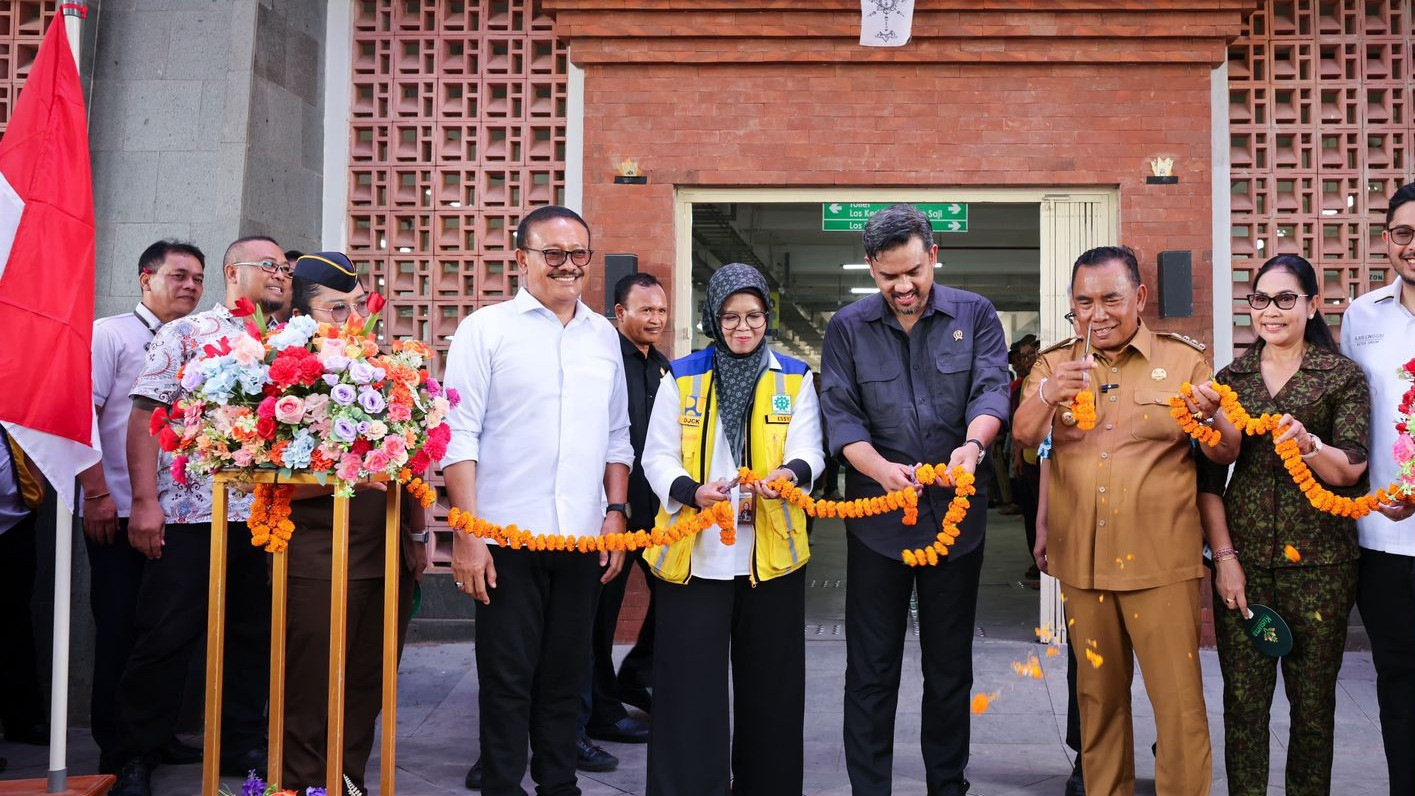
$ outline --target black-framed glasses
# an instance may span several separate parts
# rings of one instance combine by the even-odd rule
[[[235,266],[249,266],[258,267],[267,274],[283,273],[288,278],[293,274],[293,267],[286,261],[278,261],[268,258],[259,261],[231,263]]]
[[[767,313],[763,311],[750,311],[745,316],[737,313],[725,313],[718,316],[718,321],[721,328],[727,332],[739,328],[744,321],[750,329],[759,329],[765,326],[767,318]]]
[[[1290,310],[1295,306],[1299,298],[1310,298],[1310,296],[1303,296],[1289,291],[1285,291],[1273,296],[1258,292],[1247,294],[1246,299],[1250,307],[1256,310],[1264,310],[1274,303],[1280,310]]]
[[[1415,238],[1415,228],[1403,225],[1387,229],[1391,241],[1398,245],[1404,246],[1410,244]]]
[[[347,321],[352,312],[356,312],[362,318],[367,318],[369,314],[367,296],[359,298],[352,307],[347,302],[341,301],[327,307],[311,307],[311,312],[327,312],[335,323],[343,323]]]
[[[583,267],[589,263],[594,252],[589,249],[566,250],[555,248],[536,249],[528,247],[522,247],[525,251],[538,252],[543,256],[547,265],[551,267],[557,267],[563,265],[568,258],[573,264]]]

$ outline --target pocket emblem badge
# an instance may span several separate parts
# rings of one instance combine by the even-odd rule
[[[1152,380],[1157,381],[1162,381],[1166,379],[1168,375],[1166,370],[1162,368],[1154,368],[1150,375]]]
[[[963,341],[964,337],[962,330],[954,330],[952,334],[953,340],[957,342]]]

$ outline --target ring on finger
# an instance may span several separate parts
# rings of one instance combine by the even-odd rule
[[[454,581],[454,585],[459,589],[464,587],[464,583],[461,581]]]

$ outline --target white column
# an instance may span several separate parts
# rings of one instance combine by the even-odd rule
[[[1231,178],[1228,79],[1228,66],[1225,62],[1211,72],[1211,180],[1212,234],[1213,354],[1215,370],[1223,367],[1233,359],[1233,288],[1232,275],[1230,182]]]
[[[565,156],[565,206],[579,213],[583,213],[584,179],[584,68],[570,62],[567,80],[566,143]],[[595,220],[589,219],[592,226]]]
[[[345,251],[347,243],[347,214],[352,62],[352,0],[330,0],[327,7],[324,58],[324,141],[321,248],[325,250]]]

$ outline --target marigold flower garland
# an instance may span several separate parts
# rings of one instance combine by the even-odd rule
[[[855,518],[875,516],[903,509],[905,526],[917,523],[917,493],[911,488],[888,493],[882,496],[844,501],[816,500],[798,486],[783,478],[779,478],[766,485],[778,492],[783,501],[802,509],[808,515],[817,518]],[[763,481],[748,468],[739,468],[739,483],[745,485],[757,484]]]
[[[1359,518],[1369,515],[1378,504],[1388,502],[1394,497],[1406,500],[1410,499],[1398,484],[1392,484],[1369,494],[1354,498],[1338,495],[1319,484],[1303,458],[1295,438],[1273,444],[1287,471],[1313,507],[1320,511],[1337,516]],[[1279,427],[1280,416],[1267,414],[1254,418],[1242,406],[1233,388],[1215,382],[1211,384],[1220,396],[1220,409],[1234,426],[1248,436],[1275,433],[1280,435],[1286,427]],[[1187,434],[1209,447],[1217,445],[1222,437],[1218,430],[1200,423],[1191,415],[1180,395],[1170,397],[1171,414]],[[1179,391],[1184,396],[1192,396],[1192,384],[1184,383]],[[1299,560],[1292,557],[1297,551],[1286,554],[1290,560]]]
[[[960,534],[958,526],[966,516],[970,503],[969,498],[976,493],[975,476],[960,466],[956,466],[948,473],[956,494],[950,501],[941,525],[941,530],[932,544],[920,549],[902,551],[902,558],[909,566],[937,565],[939,558],[948,555],[948,548],[953,545]],[[947,470],[945,465],[931,466],[926,464],[916,469],[916,479],[921,483],[930,483]]]
[[[257,484],[254,491],[254,498],[248,521],[253,546],[262,547],[268,552],[278,553],[286,550],[295,528],[290,518],[292,497],[295,488],[289,485]]]
[[[525,548],[534,551],[577,551],[582,553],[612,551],[632,551],[648,547],[668,544],[701,532],[715,524],[719,526],[723,543],[730,545],[735,542],[735,514],[729,501],[722,501],[690,517],[651,531],[639,531],[600,535],[580,535],[538,534],[521,529],[515,525],[501,526],[454,507],[449,511],[448,522],[450,527],[483,539],[489,539],[513,549]]]
[[[1089,389],[1083,389],[1075,395],[1072,404],[1072,413],[1080,430],[1087,431],[1095,428],[1098,417],[1096,406],[1095,394]]]

